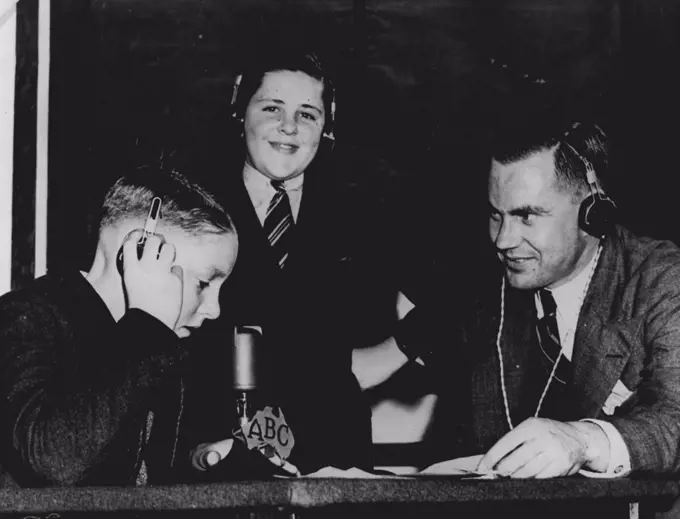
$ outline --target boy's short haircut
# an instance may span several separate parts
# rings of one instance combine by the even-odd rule
[[[223,206],[218,203],[213,195],[198,185],[189,181],[185,176],[174,170],[169,171],[150,169],[140,169],[120,177],[107,192],[102,205],[99,229],[114,225],[127,218],[146,218],[154,198],[158,196],[161,200],[161,222],[165,225],[177,228],[193,236],[208,234],[236,233],[233,221]]]

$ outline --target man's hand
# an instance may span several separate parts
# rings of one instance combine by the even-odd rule
[[[183,298],[183,275],[181,267],[173,264],[175,257],[175,247],[164,240],[163,236],[150,234],[146,240],[141,258],[137,258],[137,243],[142,235],[142,230],[135,230],[128,235],[123,245],[123,280],[128,299],[128,307],[141,309],[158,319],[173,330],[180,314]]]
[[[595,424],[586,422],[562,422],[539,418],[529,418],[500,439],[481,459],[478,468],[481,473],[494,470],[500,474],[516,478],[546,478],[571,475],[577,472],[584,466],[590,466],[596,470],[601,466],[603,461],[608,462],[608,440],[603,430]]]

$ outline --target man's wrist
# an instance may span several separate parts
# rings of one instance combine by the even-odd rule
[[[582,467],[595,472],[606,472],[609,466],[611,451],[609,439],[604,430],[596,423],[584,421],[569,422],[575,428],[582,440],[584,448],[584,461]]]

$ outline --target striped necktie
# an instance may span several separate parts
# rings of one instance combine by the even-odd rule
[[[556,361],[559,361],[558,365],[555,372],[555,378],[562,383],[567,383],[571,376],[571,363],[565,356],[560,354],[562,349],[556,315],[557,308],[556,303],[552,294],[549,290],[541,289],[539,295],[543,309],[543,317],[537,321],[537,329],[540,347],[544,355],[548,360],[551,371]]]
[[[280,268],[282,269],[289,254],[292,228],[294,224],[289,198],[283,186],[283,181],[272,180],[271,184],[276,191],[268,207],[264,223],[264,230],[266,234],[273,253]]]

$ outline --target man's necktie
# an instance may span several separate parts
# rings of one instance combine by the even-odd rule
[[[283,268],[289,253],[292,234],[291,231],[294,224],[289,198],[283,186],[283,182],[272,180],[271,183],[276,192],[269,205],[265,219],[264,226],[270,245],[280,268]]]
[[[565,383],[570,380],[571,372],[571,362],[563,355],[561,355],[561,344],[556,315],[557,307],[554,298],[549,290],[541,289],[539,295],[543,309],[543,317],[537,321],[537,328],[539,343],[543,353],[549,362],[551,371],[555,362],[559,359],[559,363],[555,372],[555,378],[560,382]]]

